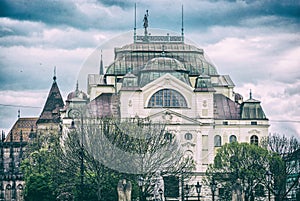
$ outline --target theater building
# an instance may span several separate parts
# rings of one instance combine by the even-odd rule
[[[257,144],[264,137],[268,136],[269,121],[262,108],[260,101],[255,99],[250,90],[248,97],[244,99],[235,89],[235,85],[229,75],[219,75],[217,68],[205,57],[205,50],[185,42],[183,33],[179,35],[171,35],[167,33],[163,35],[152,35],[145,26],[144,34],[138,36],[134,30],[132,43],[119,47],[114,47],[114,59],[104,68],[101,54],[100,68],[99,73],[87,75],[87,94],[79,90],[77,85],[76,90],[68,95],[65,108],[61,112],[63,127],[63,132],[67,132],[73,120],[72,112],[73,108],[79,108],[83,105],[87,106],[94,117],[116,117],[121,119],[136,118],[144,119],[153,122],[166,123],[168,132],[174,133],[179,140],[186,154],[193,157],[196,162],[196,173],[204,173],[213,160],[217,149],[224,144],[236,141]],[[211,193],[207,191],[207,196]]]

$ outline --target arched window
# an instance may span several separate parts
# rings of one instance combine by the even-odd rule
[[[229,139],[229,141],[230,143],[238,141],[237,140],[237,139],[235,135],[231,135]]]
[[[150,99],[148,103],[148,107],[161,107],[180,108],[185,108],[187,107],[187,103],[184,97],[178,92],[172,89],[163,89],[158,91],[150,98]]]
[[[164,134],[164,139],[171,142],[173,138],[173,137],[172,133],[167,132],[167,133]]]
[[[12,187],[9,183],[6,187],[5,192],[5,200],[11,200],[12,198],[12,191],[11,193],[12,189]]]
[[[186,133],[184,137],[186,140],[192,140],[193,136],[191,133]]]
[[[17,187],[17,200],[22,200],[23,191],[23,187],[20,183]]]
[[[250,138],[250,144],[258,145],[258,137],[256,135],[252,135]]]
[[[220,135],[216,135],[214,138],[214,146],[216,147],[220,147],[222,145],[221,136]]]

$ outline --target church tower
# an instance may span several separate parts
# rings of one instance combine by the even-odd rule
[[[54,75],[53,79],[53,83],[49,92],[46,102],[37,122],[37,128],[38,132],[42,133],[51,131],[55,132],[60,130],[60,119],[59,110],[63,108],[64,107],[64,103],[59,89],[56,80],[56,76]]]

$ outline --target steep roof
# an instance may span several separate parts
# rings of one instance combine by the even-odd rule
[[[28,141],[29,137],[29,134],[32,128],[34,132],[35,130],[36,132],[36,123],[38,119],[38,117],[28,117],[26,118],[18,118],[18,119],[15,123],[11,129],[9,133],[6,137],[4,141],[6,142],[10,142],[12,138],[13,143],[14,142],[20,142],[21,132],[22,130],[22,135],[23,141]]]
[[[53,79],[53,83],[48,95],[48,97],[45,104],[42,112],[37,122],[37,124],[44,123],[59,123],[59,110],[63,108],[64,106],[64,104],[60,91],[56,82],[56,78],[54,75]]]
[[[118,106],[119,104],[118,95],[116,95],[109,93],[103,93],[89,103],[88,106],[88,111],[90,116],[100,118],[107,117],[118,116],[119,115]]]
[[[240,119],[240,104],[237,103],[233,101],[227,97],[222,94],[214,94],[214,100],[215,112],[214,110],[215,119],[222,119],[226,120],[235,119]]]

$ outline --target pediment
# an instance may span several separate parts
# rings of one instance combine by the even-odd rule
[[[166,109],[164,110],[159,112],[151,115],[148,118],[153,122],[158,122],[168,124],[175,124],[173,125],[180,124],[196,124],[198,125],[202,123],[198,121],[197,120],[186,116],[177,112],[173,111],[170,109]]]
[[[149,83],[142,88],[140,89],[143,91],[151,91],[155,90],[159,88],[171,88],[176,89],[182,91],[189,92],[189,93],[193,92],[193,88],[191,86],[184,82],[180,80],[168,73],[164,75]]]

